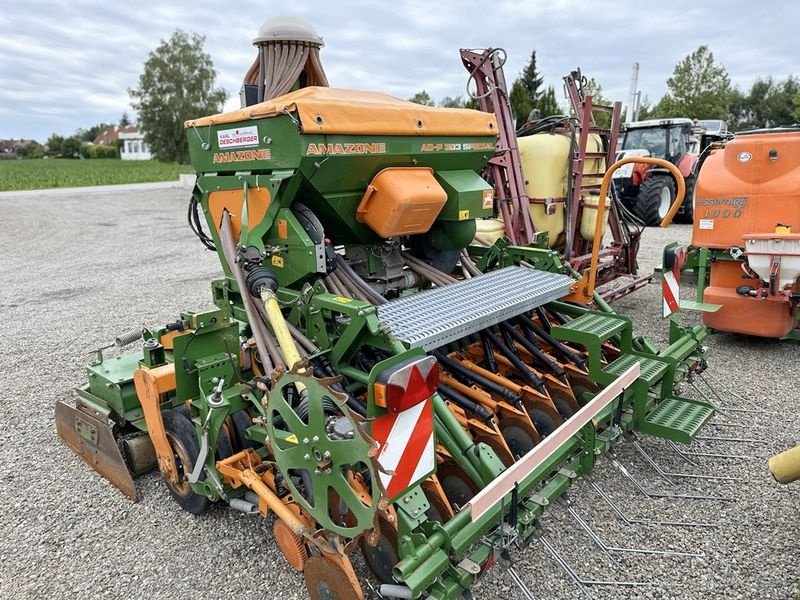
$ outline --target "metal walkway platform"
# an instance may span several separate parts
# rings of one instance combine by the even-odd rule
[[[395,337],[409,347],[420,347],[426,350],[434,349],[511,318],[568,294],[574,281],[571,277],[522,267],[506,267],[480,276],[390,302],[377,308],[379,319],[387,326]]]

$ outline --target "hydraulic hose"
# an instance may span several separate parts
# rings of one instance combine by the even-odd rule
[[[544,340],[554,348],[556,352],[560,354],[577,366],[585,370],[585,362],[579,355],[568,348],[558,340],[526,318],[520,318],[519,321],[523,328],[526,329]]]
[[[385,298],[370,287],[355,271],[343,257],[337,254],[336,262],[338,267],[340,267],[352,280],[358,286],[378,304],[385,304],[388,300]]]
[[[540,348],[525,337],[507,323],[501,323],[501,327],[513,338],[513,340],[522,346],[525,350],[536,358],[539,363],[555,376],[563,379],[566,375],[565,371],[548,357]]]
[[[245,278],[241,268],[235,260],[235,242],[233,237],[230,214],[226,209],[222,215],[221,236],[223,255],[229,269],[233,274],[242,295],[243,302],[263,365],[267,373],[271,373],[274,367],[270,359],[267,340],[267,332],[263,322],[259,317],[257,305],[246,292]]]
[[[496,338],[493,334],[485,332],[481,335],[485,335],[498,352],[502,354],[527,381],[541,393],[545,393],[545,387],[543,381],[538,378],[522,361],[515,353],[502,342]]]
[[[472,413],[482,421],[488,423],[492,418],[492,414],[481,405],[452,388],[443,384],[439,384],[438,389],[440,394],[464,410]]]
[[[457,361],[452,359],[439,351],[434,351],[433,354],[442,365],[455,377],[477,385],[490,392],[496,394],[516,407],[520,402],[520,398],[515,394],[503,386],[492,381],[471,370]]]

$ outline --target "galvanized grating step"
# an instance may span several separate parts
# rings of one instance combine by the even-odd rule
[[[393,301],[378,307],[378,317],[390,330],[393,335],[409,347],[420,347],[426,350],[434,349],[521,314],[566,295],[574,282],[571,277],[523,267],[507,267],[469,279]]]
[[[659,380],[662,375],[666,372],[668,365],[664,362],[646,357],[627,354],[621,356],[605,367],[604,372],[617,376],[621,375],[625,371],[637,362],[640,362],[640,378],[646,380],[650,386]]]
[[[643,432],[652,434],[679,442],[690,443],[696,434],[715,413],[714,408],[710,405],[703,402],[677,397],[668,397],[646,416],[640,428]]]
[[[562,338],[561,331],[587,334],[596,337],[601,341],[605,341],[624,330],[628,323],[621,319],[601,313],[588,312],[567,323],[554,328],[553,331],[555,336],[564,339],[571,336],[567,332]]]

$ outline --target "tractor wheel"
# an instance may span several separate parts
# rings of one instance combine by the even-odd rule
[[[684,199],[682,203],[682,212],[679,212],[674,218],[675,223],[687,224],[692,224],[694,220],[694,195],[696,183],[696,175],[692,175],[685,179],[685,192]]]
[[[640,187],[633,211],[647,226],[657,226],[667,214],[675,198],[676,193],[675,183],[671,176],[651,175]]]
[[[167,410],[162,413],[162,419],[167,439],[173,451],[173,456],[178,472],[178,483],[166,482],[173,499],[185,510],[194,514],[201,514],[207,511],[212,503],[207,497],[197,494],[192,490],[188,478],[198,458],[199,452],[195,428],[191,421],[181,414],[173,411]],[[205,478],[204,472],[200,477],[201,480]]]

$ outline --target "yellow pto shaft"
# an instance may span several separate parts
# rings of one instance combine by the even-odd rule
[[[264,288],[260,292],[261,298],[268,317],[269,322],[277,339],[278,344],[287,366],[291,369],[301,358],[290,332],[286,324],[274,291]]]

